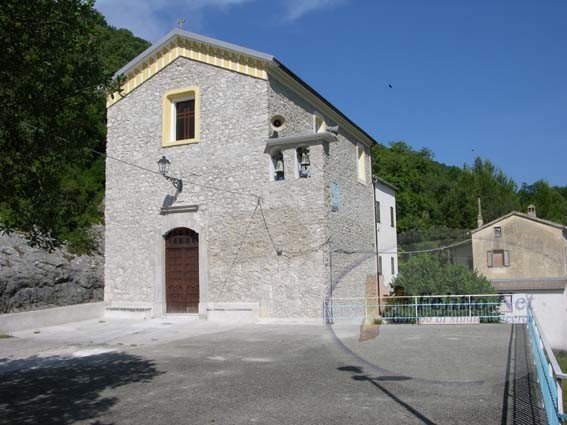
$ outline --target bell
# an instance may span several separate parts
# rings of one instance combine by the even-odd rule
[[[280,158],[278,158],[275,165],[275,172],[278,173],[283,173],[284,171],[284,167],[283,160]]]
[[[310,166],[310,160],[308,150],[303,150],[301,155],[301,159],[300,164],[303,168]]]

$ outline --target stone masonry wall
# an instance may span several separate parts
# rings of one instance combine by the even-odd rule
[[[312,166],[313,172],[324,176],[323,187],[323,204],[319,206],[320,213],[325,219],[325,232],[320,233],[324,238],[322,244],[329,236],[332,242],[320,250],[325,265],[325,286],[321,288],[321,298],[330,295],[330,280],[332,276],[335,288],[335,296],[364,297],[366,279],[370,275],[376,276],[373,200],[373,190],[370,160],[367,165],[367,185],[358,182],[355,138],[341,128],[337,141],[319,149],[322,160]],[[275,79],[271,79],[269,92],[270,104],[270,116],[281,115],[286,119],[286,127],[280,132],[280,136],[290,136],[302,134],[310,134],[314,133],[313,115],[317,113],[324,118],[327,126],[333,126],[337,124],[319,111],[312,105]],[[331,211],[330,186],[332,181],[339,184],[341,196],[341,206],[337,212]],[[344,255],[339,251],[355,251]]]
[[[367,278],[371,275],[376,276],[375,232],[374,215],[374,199],[369,148],[365,147],[367,155],[366,172],[366,183],[361,183],[358,178],[358,172],[356,144],[357,139],[344,130],[340,129],[339,142],[330,146],[329,162],[327,168],[327,194],[329,206],[331,202],[330,185],[336,183],[339,189],[340,204],[337,211],[328,210],[328,220],[332,241],[332,297],[364,297]]]
[[[310,179],[271,181],[269,173],[269,156],[264,152],[266,139],[269,135],[268,84],[264,81],[180,57],[173,63],[108,109],[108,155],[157,171],[157,160],[164,154],[171,160],[170,174],[184,179],[184,188],[175,205],[198,205],[198,211],[164,216],[159,213],[164,200],[174,194],[173,186],[160,176],[107,159],[105,299],[115,306],[151,307],[157,315],[163,299],[159,282],[163,280],[163,233],[177,226],[189,227],[200,233],[201,303],[259,303],[261,317],[321,317],[321,288],[326,284],[321,265],[327,258],[319,251],[299,256],[295,254],[311,249],[325,239],[324,217],[320,214],[324,201],[324,178],[322,173]],[[200,143],[161,148],[162,97],[166,91],[196,85],[200,91]],[[315,166],[324,167],[324,154],[322,148],[311,151]],[[257,198],[249,194],[261,196],[264,219],[258,206]],[[276,254],[269,236],[282,254]],[[294,162],[286,155],[286,168]]]

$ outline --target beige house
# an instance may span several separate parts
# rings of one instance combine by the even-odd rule
[[[514,211],[472,231],[472,247],[474,268],[490,279],[498,290],[505,291],[510,291],[544,289],[563,289],[567,280],[567,236],[566,226],[536,217],[535,207],[530,207],[527,214]]]
[[[472,231],[472,256],[475,269],[490,279],[498,292],[511,294],[508,307],[513,307],[512,320],[517,320],[526,314],[528,306],[533,309],[551,346],[555,349],[567,350],[567,229],[564,225],[537,218],[535,207],[529,206],[528,213],[512,212]],[[509,312],[503,311],[504,315]]]

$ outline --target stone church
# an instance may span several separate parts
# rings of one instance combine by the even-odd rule
[[[106,226],[105,295],[108,316],[154,317],[172,313],[194,314],[212,320],[321,319],[326,296],[364,296],[366,281],[376,276],[375,215],[370,149],[376,141],[273,56],[176,28],[116,73],[124,76],[122,89],[107,98]]]

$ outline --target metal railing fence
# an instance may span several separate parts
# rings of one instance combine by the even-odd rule
[[[530,336],[533,355],[543,399],[548,425],[558,425],[567,421],[567,415],[564,414],[563,405],[563,396],[562,381],[567,379],[567,374],[563,373],[558,363],[552,350],[547,341],[536,316],[532,309],[528,307],[528,325]]]
[[[416,323],[424,319],[451,318],[476,318],[484,322],[499,322],[504,313],[511,314],[513,307],[511,294],[471,294],[469,295],[443,295],[409,296],[350,298],[329,298],[325,300],[324,306],[325,322],[330,323],[337,321],[352,319],[360,320],[365,319],[371,320],[375,318],[386,322],[397,323]]]

